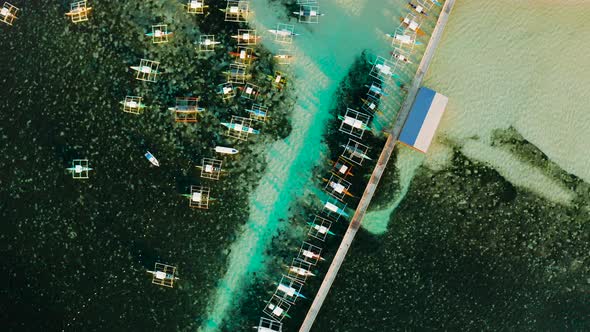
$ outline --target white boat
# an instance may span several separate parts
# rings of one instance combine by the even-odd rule
[[[148,151],[147,151],[144,156],[145,156],[147,160],[155,166],[159,167],[160,165],[158,160]]]
[[[237,154],[239,151],[236,149],[228,147],[216,146],[215,149],[216,152],[222,154]]]
[[[199,44],[202,45],[206,46],[215,45],[221,44],[222,43],[218,41],[214,41],[210,39],[205,39],[204,41],[200,41]]]
[[[303,277],[312,276],[316,276],[312,272],[303,268],[294,266],[290,266],[289,270],[294,273],[300,276],[305,276]]]
[[[282,36],[280,37],[291,36],[298,36],[301,34],[295,33],[292,31],[284,29],[269,29],[268,31],[275,35]]]

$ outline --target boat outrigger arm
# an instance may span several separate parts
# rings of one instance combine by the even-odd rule
[[[255,116],[262,117],[267,117],[267,112],[257,108],[255,109],[250,109],[245,111],[252,114]]]
[[[141,103],[134,100],[129,100],[131,101],[122,101],[119,103],[123,105],[126,107],[134,109],[142,109],[146,107],[145,105]]]
[[[175,106],[173,107],[169,107],[168,109],[169,111],[184,112],[192,112],[196,111],[196,112],[200,113],[205,111],[205,108],[200,107],[182,106]]]
[[[85,12],[90,12],[92,9],[92,7],[78,7],[74,9],[73,9],[66,13],[66,16],[71,16],[81,14]]]
[[[227,52],[232,56],[237,57],[241,59],[250,59],[254,60],[258,58],[257,57],[251,54],[247,54],[247,52],[242,50],[243,51],[237,52]]]
[[[394,51],[390,52],[390,53],[394,58],[399,60],[405,63],[411,64],[412,63],[410,59],[404,55],[396,52]]]
[[[130,68],[135,71],[148,74],[156,74],[160,73],[156,70],[154,70],[149,66],[131,66]]]
[[[156,36],[155,37],[169,36],[173,35],[173,32],[165,32],[161,30],[156,30],[153,32],[146,33],[146,36],[152,37]]]
[[[79,165],[75,165],[75,166],[67,168],[66,170],[70,172],[81,173],[85,171],[89,171],[93,170],[92,168]]]
[[[305,17],[318,17],[326,15],[324,13],[320,13],[314,10],[299,10],[301,11],[297,11],[293,12],[294,15]]]
[[[343,216],[348,217],[349,215],[346,211],[330,202],[326,202],[324,206],[327,209],[331,211],[339,214]]]
[[[365,130],[370,130],[370,127],[366,124],[359,120],[346,116],[338,115],[338,119],[341,121],[354,128]]]
[[[252,134],[259,134],[259,131],[255,129],[245,126],[238,124],[232,123],[228,123],[222,122],[222,125],[232,130],[234,130],[240,132],[244,132]]]
[[[300,34],[287,30],[269,29],[268,31],[276,35],[283,36],[299,36]]]
[[[341,147],[343,147],[347,150],[351,152],[353,154],[359,157],[361,157],[365,159],[371,160],[373,159],[369,157],[365,154],[361,152],[357,149],[347,146],[342,144]]]
[[[285,54],[278,54],[273,56],[276,58],[279,59],[292,59],[293,57],[293,55]]]
[[[191,9],[206,8],[210,7],[208,5],[204,5],[202,1],[192,0],[192,1],[186,5]]]
[[[281,283],[274,283],[277,284],[277,290],[282,292],[287,295],[291,297],[296,296],[302,298],[306,298],[305,296],[298,292],[295,288],[285,285]]]
[[[156,279],[163,280],[179,280],[179,278],[171,274],[163,272],[164,271],[153,271],[147,270],[147,272],[155,276]]]
[[[335,192],[344,194],[351,197],[355,197],[341,184],[333,181],[329,181],[328,179],[324,178],[323,179],[324,182],[328,182],[330,188],[332,188]]]
[[[327,227],[316,224],[312,222],[308,222],[307,224],[314,228],[316,230],[321,234],[328,234],[334,236],[335,234],[327,228]]]
[[[199,42],[199,44],[206,46],[213,45],[217,45],[222,43],[218,41],[213,41],[210,39],[206,39],[203,41]]]
[[[424,15],[424,16],[428,16],[429,15],[425,12],[425,8],[423,6],[414,4],[411,1],[407,4],[411,7],[418,13]]]
[[[307,257],[308,258],[315,259],[323,261],[326,260],[318,254],[314,253],[311,251],[307,250],[303,250],[303,256]]]
[[[316,276],[315,274],[310,271],[303,268],[294,266],[290,266],[289,269],[292,272],[296,273],[297,275],[304,276]]]
[[[385,91],[381,88],[373,84],[371,86],[367,85],[364,86],[369,87],[369,91],[379,95],[386,96],[388,96],[388,94],[384,92]],[[395,77],[395,76],[393,77],[398,78],[400,77]]]

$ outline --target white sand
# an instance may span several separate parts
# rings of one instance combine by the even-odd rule
[[[573,198],[573,193],[537,168],[522,161],[505,149],[490,146],[493,129],[513,127],[568,172],[590,182],[590,156],[585,152],[590,141],[590,113],[588,109],[590,78],[589,54],[590,50],[588,20],[590,16],[590,2],[581,0],[545,1],[502,0],[498,1],[473,0],[457,2],[447,30],[424,84],[450,97],[450,101],[438,132],[438,138],[446,137],[463,145],[462,152],[470,158],[488,163],[513,184],[531,190],[554,202],[566,204]],[[449,163],[452,150],[435,138],[424,164],[431,169],[442,169]],[[387,220],[399,202],[397,198],[389,208],[371,214],[363,224],[368,230],[378,233],[383,231],[387,224],[376,220],[383,218]],[[400,155],[395,166],[401,168],[405,157]],[[402,176],[402,183],[409,180]]]
[[[566,203],[573,197],[567,188],[548,177],[533,165],[527,165],[504,149],[490,146],[492,130],[514,126],[525,138],[538,147],[565,170],[590,182],[590,157],[585,151],[590,140],[590,113],[588,107],[590,80],[590,69],[588,65],[590,50],[590,32],[587,19],[590,15],[590,3],[583,5],[575,1],[557,1],[533,4],[527,1],[480,1],[459,2],[451,20],[448,31],[426,81],[427,85],[450,97],[449,105],[438,132],[464,145],[463,151],[468,157],[487,162],[515,185],[527,188],[555,202]],[[445,158],[432,153],[429,158]]]

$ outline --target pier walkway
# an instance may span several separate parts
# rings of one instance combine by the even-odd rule
[[[336,254],[307,314],[298,332],[309,332],[333,283],[360,225],[393,151],[401,131],[410,111],[418,90],[427,71],[436,49],[439,43],[450,14],[456,0],[447,0],[443,6],[442,10],[435,27],[406,98],[390,132],[387,140],[361,199]]]

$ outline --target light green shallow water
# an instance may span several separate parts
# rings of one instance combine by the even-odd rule
[[[587,108],[590,97],[590,31],[588,20],[590,16],[590,1],[518,1],[510,0],[490,1],[476,0],[464,1],[458,0],[442,41],[423,84],[447,95],[450,100],[433,144],[426,158],[426,165],[432,168],[439,168],[445,165],[450,155],[450,150],[440,139],[446,138],[463,146],[462,151],[470,158],[486,162],[515,185],[524,187],[556,202],[567,204],[574,195],[563,185],[548,177],[538,168],[520,160],[508,151],[490,145],[492,130],[514,127],[528,140],[539,148],[565,170],[590,182],[590,155],[586,153],[590,135],[590,113]],[[368,214],[365,225],[371,232],[380,233],[387,229],[379,220],[390,211],[383,210]],[[396,167],[403,168],[412,156],[400,154]],[[401,179],[402,184],[409,179]]]
[[[590,31],[588,23],[590,16],[590,2],[572,1],[460,1],[424,84],[450,96],[450,101],[438,133],[465,144],[464,151],[469,157],[490,163],[512,182],[528,188],[556,201],[566,202],[571,194],[530,165],[520,163],[509,153],[489,146],[490,132],[497,128],[515,127],[524,137],[538,147],[565,170],[590,182],[589,154],[584,153],[590,140],[590,113],[587,108],[590,97]],[[441,147],[434,146],[432,162]],[[476,136],[479,140],[469,139]]]
[[[387,56],[390,49],[390,43],[385,36],[385,32],[391,32],[399,24],[398,20],[404,5],[402,0],[389,0],[379,1],[379,7],[367,0],[352,1],[342,0],[323,0],[321,10],[327,14],[318,25],[307,25],[291,21],[295,26],[295,32],[302,35],[295,38],[291,47],[296,58],[293,66],[280,68],[286,72],[290,83],[295,85],[297,100],[292,119],[293,130],[290,136],[267,147],[268,168],[251,198],[251,212],[249,221],[231,248],[228,270],[219,287],[214,292],[206,325],[200,330],[209,331],[217,330],[233,305],[238,305],[246,284],[253,281],[253,273],[261,271],[265,265],[264,249],[282,225],[280,220],[288,217],[288,206],[311,185],[311,170],[314,165],[325,160],[321,140],[336,89],[355,59],[366,49],[372,54]],[[263,44],[275,53],[286,46],[274,43],[274,37],[266,30],[276,28],[276,23],[287,23],[283,8],[272,7],[265,1],[253,1],[251,7],[255,14],[251,23],[263,36]]]

